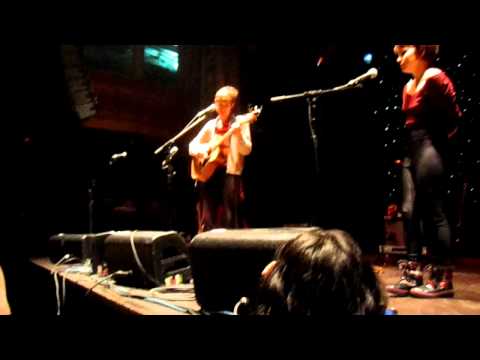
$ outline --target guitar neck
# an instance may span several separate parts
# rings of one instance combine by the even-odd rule
[[[213,150],[219,146],[229,137],[230,137],[235,129],[231,127],[231,128],[228,129],[226,133],[221,136],[211,148],[211,150]],[[240,126],[246,123],[249,123],[253,121],[254,120],[246,119],[241,119],[243,120],[239,120],[238,122]],[[261,109],[257,109],[258,115],[261,113]]]
[[[229,137],[230,137],[233,132],[234,129],[230,128],[228,131],[219,138],[217,140],[211,148],[213,150],[219,146]]]

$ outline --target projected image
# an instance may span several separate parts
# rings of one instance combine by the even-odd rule
[[[92,70],[101,70],[115,73],[127,78],[145,79],[164,80],[168,82],[175,79],[179,69],[179,52],[178,45],[134,45],[132,46],[83,46],[83,53],[87,66]]]
[[[179,54],[177,49],[178,45],[149,45],[145,47],[144,52],[145,62],[148,64],[154,65],[167,70],[173,73],[177,73],[179,66]]]

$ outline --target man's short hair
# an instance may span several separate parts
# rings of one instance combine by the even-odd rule
[[[215,100],[222,98],[226,98],[230,99],[233,103],[236,103],[239,93],[238,89],[232,86],[224,86],[217,91],[215,95]]]

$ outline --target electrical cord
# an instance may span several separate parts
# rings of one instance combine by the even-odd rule
[[[70,254],[65,254],[60,260],[55,263],[50,273],[53,275],[55,285],[55,289],[57,304],[57,316],[60,316],[62,311],[63,304],[64,306],[66,293],[65,278],[63,278],[62,298],[60,295],[60,286],[58,278],[58,272],[56,268],[62,264],[65,264],[72,261],[81,260],[77,257],[73,256]]]
[[[166,292],[166,293],[159,294],[154,290],[156,289],[152,289],[148,291],[151,293],[153,297],[163,300],[174,302],[195,301],[195,294],[190,292],[170,293]],[[115,292],[121,296],[128,297],[136,296],[140,298],[149,297],[148,295],[133,295],[128,288],[121,286],[114,285],[110,289]]]
[[[158,293],[193,293],[194,289],[193,284],[178,284],[180,285],[163,286],[155,288],[150,289],[149,292]]]
[[[181,285],[168,286],[155,288],[148,290],[151,294],[158,298],[167,300],[172,301],[184,301],[195,300],[196,298],[194,291],[193,284],[179,284]]]
[[[156,297],[151,297],[133,296],[129,296],[135,298],[139,298],[145,301],[155,303],[171,309],[177,311],[191,315],[197,315],[200,314],[196,311],[187,307],[177,305],[169,303],[168,301],[163,300]]]
[[[131,275],[133,272],[131,270],[127,271],[119,270],[103,278],[98,281],[91,287],[89,289],[85,295],[86,296],[88,296],[94,288],[98,286],[100,284],[108,280],[113,278],[115,276],[120,275],[124,276],[125,275]]]
[[[244,305],[248,305],[249,303],[249,299],[245,297],[242,297],[236,304],[234,308],[233,313],[236,315],[238,315],[238,311],[240,307]]]
[[[62,300],[61,298],[62,302],[62,307],[66,306],[65,305],[66,297],[66,278],[67,277],[63,276],[62,287]]]
[[[55,267],[59,265],[63,262],[71,257],[73,255],[66,253],[68,254],[66,254],[58,261],[54,264],[54,268]]]
[[[81,259],[70,254],[66,254],[56,263],[53,266],[51,273],[52,274],[58,270],[56,269],[58,266],[66,264],[73,261],[81,261]]]
[[[57,316],[60,316],[61,314],[61,307],[60,296],[60,292],[58,280],[58,273],[54,271],[53,275],[55,286],[56,292],[57,310]]]
[[[149,280],[158,285],[161,286],[162,284],[156,279],[149,274],[147,272],[143,266],[137,253],[134,242],[134,236],[137,231],[138,230],[135,230],[130,233],[130,242],[133,254],[138,267]]]
[[[62,288],[62,295],[61,302],[62,306],[64,306],[66,301],[66,278],[67,277],[63,276],[62,283],[63,287]],[[75,268],[73,264],[72,267],[68,268],[63,272],[66,273],[73,273],[78,272],[79,268]],[[86,260],[83,264],[83,267],[91,267],[91,265],[90,260]]]

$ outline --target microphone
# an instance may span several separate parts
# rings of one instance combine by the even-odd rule
[[[170,150],[169,152],[169,156],[172,157],[178,152],[179,148],[177,146],[173,146]]]
[[[196,114],[196,117],[199,117],[211,112],[215,111],[216,109],[216,108],[215,104],[211,104],[206,108],[202,110]]]
[[[127,271],[119,270],[112,273],[112,276],[118,275],[123,276],[125,276],[133,274],[133,271],[131,270]]]
[[[365,73],[359,76],[354,79],[350,80],[347,84],[348,85],[356,85],[363,81],[368,80],[375,79],[378,75],[378,70],[375,68],[371,68]]]
[[[325,61],[324,57],[322,56],[321,55],[317,61],[316,66],[318,67],[324,63]]]
[[[119,158],[125,158],[127,157],[127,153],[125,150],[124,152],[112,155],[111,159],[114,160],[118,159]]]
[[[179,148],[176,146],[172,146],[166,158],[162,163],[162,169],[168,169],[168,166],[169,164],[172,160],[175,154],[178,152]]]

